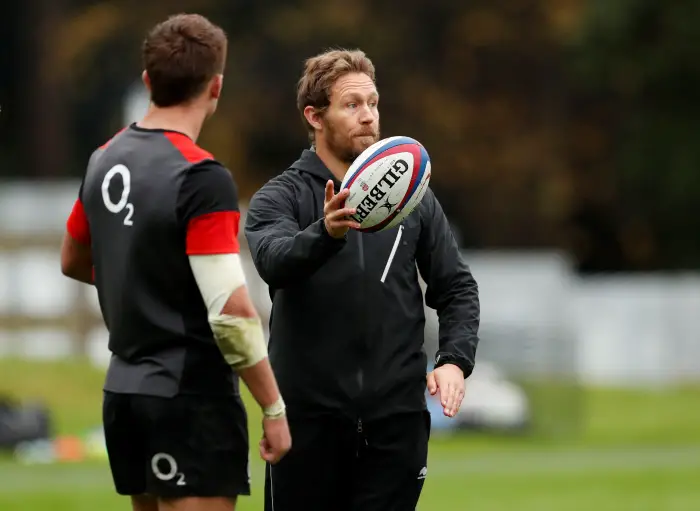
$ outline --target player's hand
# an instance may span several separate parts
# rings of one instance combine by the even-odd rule
[[[290,449],[292,442],[287,419],[286,417],[274,418],[263,418],[263,437],[260,442],[260,455],[263,460],[272,464],[279,462]]]
[[[337,239],[343,238],[350,228],[356,229],[360,228],[360,224],[348,218],[351,215],[355,214],[356,210],[353,208],[345,208],[344,205],[349,193],[348,189],[341,190],[338,194],[334,194],[334,188],[333,181],[329,180],[326,184],[324,206],[324,221],[326,229],[330,236]]]
[[[459,411],[465,392],[465,381],[463,372],[457,365],[451,364],[446,364],[439,367],[427,375],[427,387],[431,395],[435,395],[439,391],[444,415],[448,417],[454,417]]]

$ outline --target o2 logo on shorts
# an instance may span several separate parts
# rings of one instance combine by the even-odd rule
[[[162,481],[170,481],[177,478],[176,483],[177,486],[185,486],[186,484],[184,473],[178,471],[178,466],[176,461],[172,455],[160,452],[154,455],[151,460],[151,469],[156,478]]]
[[[111,168],[104,177],[101,187],[103,201],[106,208],[112,213],[117,214],[126,209],[127,213],[124,219],[123,224],[127,226],[132,226],[133,222],[131,218],[134,212],[133,204],[128,202],[128,198],[130,193],[131,181],[131,175],[129,170],[125,165],[119,164]],[[123,188],[121,197],[117,203],[112,202],[109,192],[109,187],[112,180],[117,174],[121,176],[123,181]]]

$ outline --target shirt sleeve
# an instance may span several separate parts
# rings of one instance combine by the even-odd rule
[[[289,181],[284,178],[274,178],[254,194],[249,204],[246,217],[245,234],[256,269],[261,277],[271,288],[280,289],[303,282],[319,270],[347,244],[347,236],[337,239],[331,237],[326,228],[322,217],[302,230],[298,222],[297,208],[295,204],[299,199],[297,188]]]
[[[71,238],[77,242],[84,245],[89,245],[91,241],[90,231],[87,216],[84,209],[82,201],[82,193],[83,187],[82,183],[77,198],[74,203],[66,224],[67,231]]]
[[[237,188],[229,171],[218,162],[209,160],[193,166],[189,169],[181,186],[178,201],[178,211],[179,217],[186,230],[186,255],[203,255],[239,253],[240,247],[238,239],[240,215]]]
[[[453,363],[462,369],[465,378],[471,375],[474,367],[477,348],[479,343],[480,307],[478,285],[457,244],[446,216],[432,190],[429,187],[419,207],[422,228],[417,253],[417,262],[419,270],[427,285],[425,300],[427,306],[437,311],[439,322],[439,348],[436,354],[435,363],[436,368],[444,363]]]

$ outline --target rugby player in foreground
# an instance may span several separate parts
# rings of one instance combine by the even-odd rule
[[[96,286],[112,355],[104,386],[103,417],[106,442],[116,492],[131,496],[134,511],[234,510],[237,496],[249,494],[247,415],[237,389],[239,374],[264,412],[260,455],[267,463],[276,464],[291,447],[285,407],[268,359],[261,322],[249,298],[239,257],[237,190],[229,171],[195,143],[204,122],[215,111],[221,93],[227,46],[226,33],[200,15],[176,15],[152,28],[143,43],[144,82],[151,94],[151,107],[142,121],[129,125],[92,154],[67,226],[61,253],[62,272],[69,277]]]

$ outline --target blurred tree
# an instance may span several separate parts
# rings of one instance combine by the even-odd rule
[[[653,0],[591,0],[582,32],[572,51],[572,96],[576,97],[574,115],[590,121],[589,137],[598,138],[602,143],[591,142],[590,160],[587,170],[597,175],[604,189],[597,191],[600,212],[606,211],[608,230],[614,231],[621,248],[624,268],[645,270],[660,268],[697,268],[700,261],[700,209],[700,144],[695,143],[700,128],[700,27],[697,22],[700,16],[700,2],[660,2]],[[591,236],[594,245],[603,247]]]
[[[65,0],[28,0],[22,3],[20,10],[14,12],[21,27],[19,40],[16,48],[23,61],[16,69],[18,89],[22,92],[13,106],[18,123],[19,132],[17,136],[19,158],[15,159],[23,175],[33,176],[56,177],[62,175],[67,164],[69,138],[64,127],[66,123],[68,109],[63,97],[62,89],[51,71],[52,62],[51,49],[65,4]]]
[[[18,129],[21,119],[22,107],[21,91],[22,78],[26,73],[27,61],[24,57],[23,44],[22,24],[18,22],[26,5],[18,2],[13,2],[5,5],[0,21],[0,162],[0,174],[4,177],[15,169],[20,167],[25,163],[18,151],[22,130]]]
[[[403,0],[398,18],[394,2],[323,0],[267,1],[178,0],[166,3],[131,0],[63,0],[63,10],[51,31],[44,25],[47,56],[41,60],[42,78],[58,85],[72,126],[69,174],[80,175],[90,151],[122,127],[124,94],[140,78],[140,46],[148,26],[177,11],[201,12],[225,27],[231,40],[224,92],[219,112],[203,130],[201,142],[234,172],[244,200],[265,181],[288,166],[308,143],[295,103],[295,87],[304,59],[330,47],[358,47],[366,51],[377,67],[383,135],[405,134],[423,141],[433,158],[433,186],[465,246],[477,248],[554,247],[569,249],[585,271],[697,266],[700,238],[687,235],[700,221],[694,196],[700,192],[700,178],[694,170],[700,162],[700,148],[692,140],[698,124],[700,61],[694,57],[700,32],[693,21],[700,12],[698,4],[632,0],[473,0],[469,2]]]

